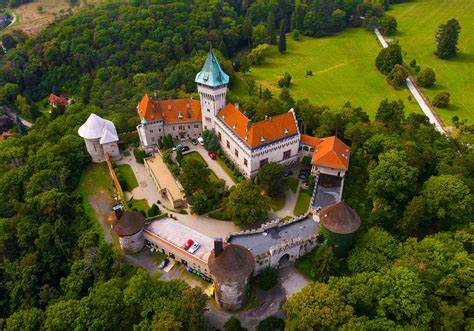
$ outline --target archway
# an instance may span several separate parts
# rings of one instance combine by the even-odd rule
[[[285,255],[281,256],[278,262],[278,268],[281,268],[287,265],[289,262],[290,257],[289,254],[283,254]]]

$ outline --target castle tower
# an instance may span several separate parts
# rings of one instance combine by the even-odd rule
[[[120,246],[125,253],[132,254],[139,252],[145,246],[145,241],[143,231],[145,220],[142,214],[134,211],[127,211],[122,209],[122,206],[114,206],[116,217],[112,224],[112,230],[118,235]]]
[[[221,68],[216,56],[210,51],[204,64],[201,71],[196,75],[195,82],[197,83],[198,91],[200,97],[202,117],[202,130],[214,130],[214,123],[217,112],[225,106],[226,100],[227,86],[229,82],[229,77]]]
[[[219,306],[227,310],[237,310],[242,308],[245,303],[248,285],[255,266],[255,261],[251,252],[246,248],[242,246],[233,244],[224,244],[221,239],[216,239],[214,243],[214,249],[211,253],[208,259],[209,270],[213,276],[215,285],[215,299]]]

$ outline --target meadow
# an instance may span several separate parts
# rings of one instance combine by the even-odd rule
[[[284,72],[289,72],[292,76],[292,83],[289,91],[295,100],[307,98],[313,103],[319,105],[325,105],[333,109],[339,109],[345,102],[350,101],[353,106],[360,106],[373,118],[381,100],[387,98],[391,100],[401,99],[404,103],[406,112],[422,112],[414,101],[408,101],[409,91],[406,89],[396,90],[387,83],[385,76],[378,72],[375,66],[375,59],[381,48],[374,34],[361,28],[347,30],[336,35],[318,39],[306,37],[299,41],[294,41],[289,35],[287,39],[287,52],[282,55],[277,51],[276,47],[272,47],[264,64],[251,68],[250,72],[245,74],[246,79],[255,79],[257,86],[261,84],[263,88],[269,88],[275,95],[279,95],[278,81]],[[248,96],[242,73],[231,92],[240,97]],[[313,75],[306,77],[306,70],[311,70]]]
[[[398,22],[398,32],[392,39],[399,42],[404,52],[405,63],[409,63],[414,58],[421,67],[431,67],[437,75],[437,84],[432,88],[424,90],[431,100],[439,91],[448,91],[451,95],[452,105],[446,109],[438,109],[441,118],[449,125],[453,116],[457,115],[460,119],[468,119],[471,125],[474,117],[474,1],[468,0],[417,0],[401,4],[393,5],[388,14],[394,16]],[[459,51],[457,57],[449,60],[442,60],[433,55],[436,49],[435,36],[438,26],[452,18],[457,19],[461,26],[460,36],[458,45]]]

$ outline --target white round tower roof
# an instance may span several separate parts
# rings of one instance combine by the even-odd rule
[[[85,123],[79,128],[78,133],[82,138],[87,139],[101,139],[100,142],[102,144],[111,142],[118,141],[118,135],[113,122],[104,119],[93,113],[91,114]]]

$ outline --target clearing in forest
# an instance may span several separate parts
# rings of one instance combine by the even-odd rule
[[[405,88],[397,91],[386,82],[386,77],[377,71],[375,64],[375,59],[381,48],[374,34],[361,28],[345,30],[337,35],[319,38],[302,37],[302,41],[295,41],[288,35],[287,40],[287,52],[282,55],[273,46],[264,64],[251,68],[250,72],[244,75],[240,74],[232,92],[241,97],[248,95],[244,79],[255,79],[257,86],[261,84],[263,88],[269,88],[276,97],[281,91],[277,84],[283,73],[288,71],[292,76],[292,83],[290,87],[290,93],[295,100],[307,98],[316,105],[326,105],[333,109],[340,109],[345,102],[350,101],[353,106],[360,106],[373,118],[380,102],[385,98],[392,100],[403,99],[406,112],[421,111],[415,101],[408,101],[409,91]],[[306,76],[306,70],[312,70],[313,76]]]
[[[474,118],[474,1],[468,0],[419,0],[393,5],[387,14],[395,17],[398,22],[398,33],[392,39],[399,42],[404,52],[405,63],[409,63],[414,58],[422,68],[430,67],[435,71],[437,78],[436,85],[432,88],[424,88],[425,92],[431,100],[439,91],[448,91],[451,95],[451,106],[446,109],[438,109],[439,114],[446,124],[451,124],[452,117],[456,115],[461,119],[468,119],[472,125]],[[462,27],[458,44],[459,52],[455,58],[448,60],[439,59],[434,54],[436,47],[435,36],[438,26],[445,23],[452,18],[457,19]]]

